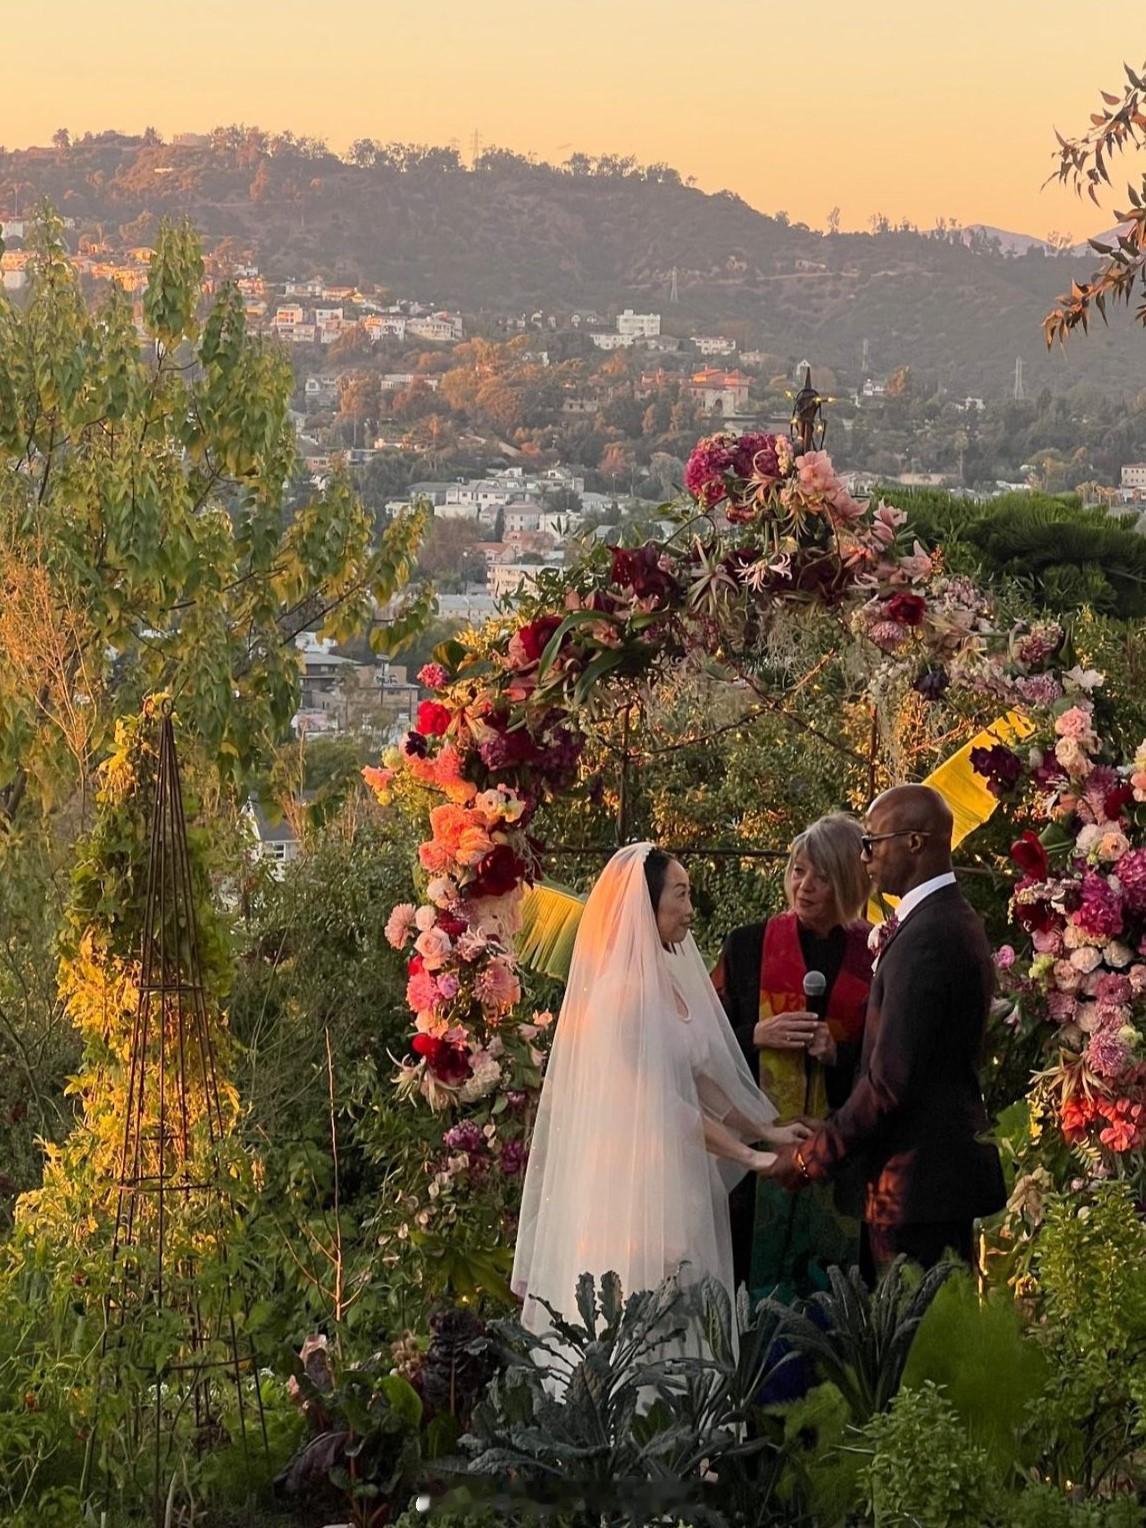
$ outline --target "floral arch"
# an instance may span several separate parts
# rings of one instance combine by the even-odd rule
[[[690,669],[714,685],[738,685],[763,706],[778,707],[798,679],[802,637],[814,627],[842,673],[850,695],[871,714],[870,777],[909,705],[917,728],[933,740],[934,784],[955,801],[965,831],[1002,803],[1017,818],[1012,916],[1029,952],[1003,945],[997,958],[1013,1026],[1040,1026],[1049,1063],[1028,1096],[1029,1141],[1053,1140],[1059,1156],[1104,1174],[1142,1179],[1146,1130],[1146,1058],[1135,1016],[1146,1007],[1146,847],[1136,847],[1146,813],[1146,751],[1130,762],[1109,757],[1099,736],[1100,676],[1072,666],[1065,631],[1054,622],[1018,619],[1002,598],[944,570],[942,550],[929,552],[914,538],[907,514],[884,503],[856,501],[806,428],[799,444],[773,434],[715,435],[699,442],[687,463],[683,500],[664,509],[674,526],[665,539],[633,547],[593,547],[571,568],[545,576],[516,613],[444,645],[418,677],[431,693],[407,738],[364,776],[381,801],[413,790],[426,805],[429,831],[419,850],[425,897],[393,909],[385,931],[393,946],[407,951],[412,1040],[396,1080],[400,1093],[441,1113],[446,1150],[473,1153],[499,1138],[503,1166],[516,1173],[524,1157],[529,1096],[539,1088],[549,1014],[524,1016],[516,942],[525,890],[545,876],[548,855],[531,828],[539,806],[575,786],[592,715],[635,705],[667,674]]]

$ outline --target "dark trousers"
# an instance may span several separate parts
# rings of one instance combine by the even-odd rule
[[[749,1173],[731,1191],[729,1205],[733,1261],[734,1289],[749,1282],[752,1258],[757,1182],[755,1173]]]
[[[968,1264],[972,1263],[973,1241],[973,1222],[968,1219],[910,1224],[897,1227],[879,1227],[864,1223],[862,1229],[860,1259],[861,1271],[870,1288],[898,1255],[902,1255],[927,1270],[941,1261],[946,1253],[953,1252],[959,1260]]]

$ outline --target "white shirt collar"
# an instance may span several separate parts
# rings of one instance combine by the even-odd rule
[[[900,924],[929,896],[940,889],[956,884],[955,873],[948,871],[917,885],[904,895],[895,910],[897,920]]]

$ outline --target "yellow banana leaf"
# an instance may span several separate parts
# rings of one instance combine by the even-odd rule
[[[1011,746],[1028,737],[1034,729],[1032,723],[1019,712],[1011,712],[999,718],[936,767],[923,783],[938,791],[946,801],[954,816],[953,848],[992,817],[999,803],[987,788],[984,780],[971,768],[970,757],[972,750],[1001,743]],[[886,914],[879,900],[871,898],[867,916],[872,923],[882,922]],[[898,898],[886,897],[881,900],[890,908],[896,906]]]
[[[543,881],[526,890],[522,906],[522,926],[516,940],[518,961],[532,969],[562,981],[567,979],[576,934],[585,900],[575,893],[548,881]]]

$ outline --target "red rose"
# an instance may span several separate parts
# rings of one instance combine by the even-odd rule
[[[509,643],[508,655],[516,667],[523,668],[531,667],[539,662],[552,636],[562,623],[563,617],[554,615],[540,617],[518,629]]]
[[[885,618],[902,625],[913,627],[920,624],[926,610],[926,601],[922,596],[906,593],[899,593],[890,597],[885,603]]]
[[[421,955],[416,954],[407,961],[407,970],[408,976],[413,976],[420,973],[424,968],[424,963]]]
[[[468,1050],[455,1046],[440,1038],[419,1032],[411,1042],[413,1052],[424,1057],[428,1068],[439,1080],[448,1085],[458,1085],[471,1075],[472,1070]]]
[[[527,868],[523,860],[506,844],[499,844],[477,864],[475,878],[465,887],[468,897],[499,897],[512,891],[525,879]]]
[[[447,707],[433,700],[427,700],[420,703],[417,713],[416,730],[424,736],[440,736],[445,734],[452,719],[452,714]]]
[[[1028,828],[1018,840],[1013,843],[1010,850],[1010,856],[1023,872],[1025,876],[1037,881],[1045,880],[1048,872],[1049,862],[1046,850],[1036,834]]]

